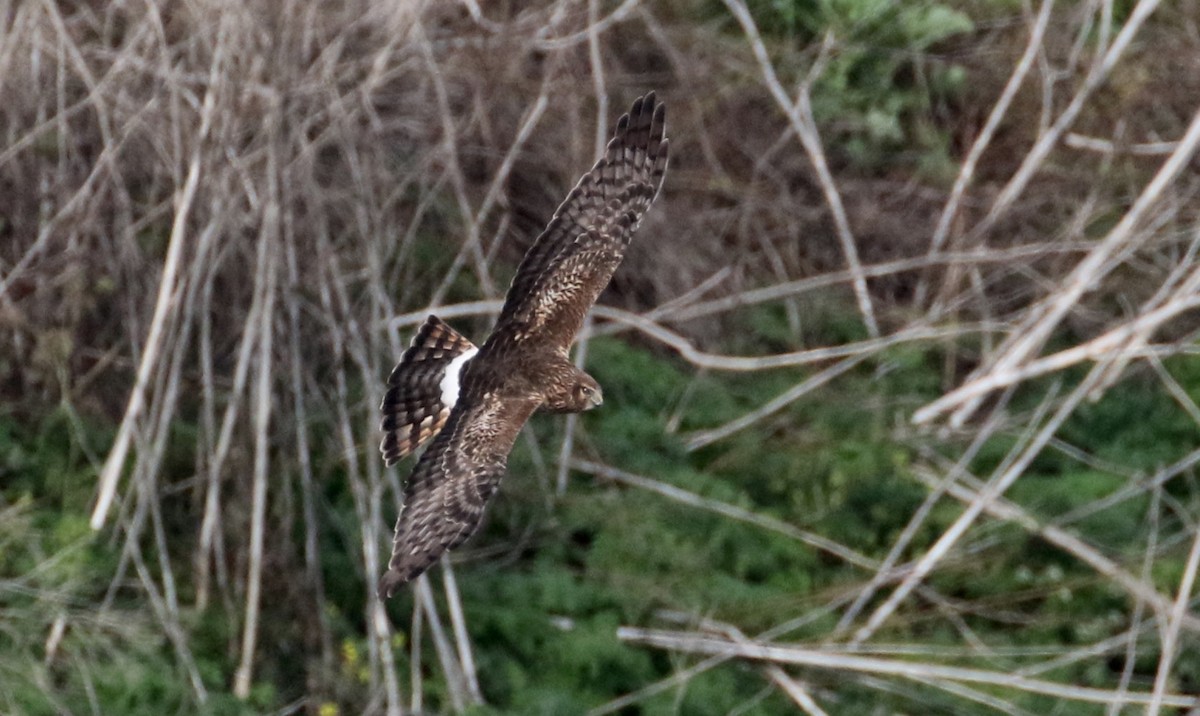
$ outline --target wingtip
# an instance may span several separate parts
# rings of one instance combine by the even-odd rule
[[[389,569],[380,579],[377,586],[377,594],[380,600],[386,600],[392,597],[402,585],[408,581],[400,571]]]
[[[630,115],[631,121],[635,120],[641,115],[644,104],[645,104],[646,96],[643,96],[636,98],[628,114]]]
[[[386,438],[380,445],[381,456],[385,463],[385,467],[392,467],[402,459],[403,455],[400,454],[400,449],[396,441],[392,440],[390,444]]]
[[[638,117],[643,114],[653,116],[657,115],[661,107],[666,106],[658,101],[656,91],[652,90],[636,99],[629,112],[631,116]]]
[[[618,136],[627,131],[629,127],[631,119],[631,115],[628,113],[619,116],[614,134]]]
[[[656,91],[651,90],[638,100],[642,103],[640,106],[643,112],[650,115],[656,120],[661,119],[665,110],[665,103],[658,100]]]
[[[634,100],[629,111],[623,114],[618,118],[614,133],[607,146],[606,157],[608,161],[616,161],[615,151],[631,142],[648,150],[653,155],[665,139],[665,103],[658,101],[656,92],[652,90]]]

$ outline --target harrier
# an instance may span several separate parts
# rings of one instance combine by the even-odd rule
[[[602,393],[597,381],[571,363],[567,354],[588,312],[616,270],[633,235],[660,190],[667,167],[668,141],[665,137],[665,108],[650,92],[621,117],[603,156],[577,183],[520,263],[493,332],[479,348],[434,315],[426,319],[388,380],[389,389],[383,401],[383,458],[389,466],[434,438],[419,459],[406,486],[404,504],[396,525],[393,553],[377,589],[381,598],[387,598],[477,531],[485,506],[506,471],[507,457],[522,426],[536,410],[557,413],[583,412],[602,404]]]

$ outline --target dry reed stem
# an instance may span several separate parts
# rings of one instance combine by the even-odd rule
[[[189,686],[198,704],[205,704],[208,699],[208,692],[204,684],[188,644],[187,636],[179,622],[171,618],[169,611],[154,584],[153,578],[142,557],[140,548],[134,543],[132,554],[132,561],[153,611],[163,628],[163,632],[171,644],[181,667],[186,675]]]
[[[312,593],[312,612],[316,619],[321,648],[321,661],[327,669],[334,658],[332,640],[325,606],[325,587],[321,569],[319,547],[319,522],[317,516],[317,497],[310,451],[308,404],[306,400],[300,344],[300,316],[297,301],[292,298],[300,290],[299,275],[294,232],[285,220],[283,235],[287,273],[286,292],[290,298],[285,301],[288,324],[289,379],[295,414],[296,459],[299,470],[304,536],[305,581]]]
[[[422,644],[423,612],[419,604],[415,604],[412,610],[411,625],[409,634],[410,646],[410,664],[414,667],[410,669],[410,688],[411,694],[410,711],[420,714],[423,710],[424,683],[420,657]]]
[[[1078,302],[1085,292],[1094,288],[1116,265],[1112,260],[1117,253],[1140,236],[1136,231],[1146,219],[1150,211],[1162,198],[1165,191],[1191,159],[1200,143],[1200,111],[1197,111],[1175,150],[1143,190],[1134,204],[1107,236],[1066,277],[1063,287],[1028,312],[1026,317],[997,351],[997,356],[986,370],[964,386],[951,392],[915,413],[912,419],[919,423],[928,422],[943,413],[954,410],[951,425],[961,426],[979,405],[981,397],[963,397],[978,381],[1003,379],[1005,375],[1019,369],[1046,341],[1065,316]],[[1149,1],[1141,0],[1138,10]]]
[[[917,585],[924,580],[942,559],[946,558],[950,550],[962,537],[988,505],[994,503],[1020,476],[1054,434],[1099,380],[1102,366],[1096,366],[1080,385],[1075,388],[1027,444],[1018,443],[995,472],[979,495],[942,535],[934,543],[917,562],[912,572],[904,577],[900,585],[874,610],[864,626],[855,632],[853,642],[858,643],[868,640],[895,611]],[[1035,419],[1028,424],[1031,431],[1039,421]]]
[[[812,697],[804,686],[792,679],[782,668],[775,664],[768,664],[764,669],[773,683],[792,699],[808,716],[827,716],[827,714]],[[737,626],[705,619],[700,623],[704,630],[723,634],[732,641],[744,645],[753,643]]]
[[[606,305],[596,305],[591,312],[592,316],[608,320],[620,327],[634,329],[674,350],[687,362],[697,368],[735,372],[750,372],[814,364],[839,359],[863,359],[890,348],[910,342],[938,341],[974,333],[977,329],[973,326],[959,326],[936,328],[918,324],[883,337],[838,346],[822,347],[765,356],[733,356],[709,353],[696,348],[693,341],[665,327],[648,317]],[[389,325],[397,328],[418,325],[432,312],[444,319],[497,314],[503,304],[498,300],[469,302],[419,310],[397,316],[389,321]],[[599,327],[591,331],[597,334],[609,334],[614,331]]]
[[[1015,522],[1031,534],[1035,534],[1094,569],[1097,574],[1126,590],[1139,603],[1149,604],[1161,620],[1171,611],[1172,604],[1170,599],[1156,590],[1151,580],[1134,576],[1093,546],[1059,526],[1047,524],[1039,520],[1017,505],[1004,499],[998,499],[985,507],[986,513],[1000,519]],[[964,475],[964,484],[952,484],[946,489],[947,493],[965,505],[972,505],[980,501],[982,484],[973,478]],[[943,481],[918,469],[917,474],[928,486],[942,485]],[[1200,618],[1186,614],[1185,622],[1191,631],[1200,631]]]
[[[987,421],[977,432],[965,450],[943,477],[935,481],[922,503],[909,519],[904,528],[897,537],[869,583],[861,589],[849,607],[839,619],[831,634],[831,641],[841,636],[850,626],[883,585],[909,547],[919,530],[926,522],[943,495],[954,486],[987,442],[998,432],[1005,422],[1005,408],[1012,391],[1007,392],[989,416]]]
[[[588,55],[593,83],[593,90],[597,100],[596,125],[593,155],[597,157],[602,156],[608,140],[608,119],[609,103],[604,78],[604,65],[600,50],[598,20],[599,0],[588,0]],[[573,413],[565,419],[564,434],[560,447],[555,484],[555,494],[559,497],[565,495],[568,484],[569,468],[579,416]],[[585,367],[593,319],[590,313],[585,320],[575,351],[574,365],[581,370]]]
[[[1087,342],[1026,363],[1021,367],[982,376],[963,385],[914,413],[914,422],[921,423],[931,420],[938,414],[955,406],[980,399],[996,390],[1011,387],[1038,377],[1059,371],[1086,361],[1094,361],[1102,359],[1125,360],[1131,357],[1149,357],[1155,354],[1142,346],[1129,347],[1130,340],[1139,334],[1145,336],[1180,314],[1200,306],[1200,294],[1179,299],[1143,315]]]
[[[967,189],[974,177],[979,160],[989,145],[1023,83],[1036,55],[1041,51],[1054,0],[1043,0],[1024,52],[1016,64],[1000,96],[992,108],[985,123],[961,163],[958,174],[932,234],[928,255],[931,259],[940,253],[949,235],[951,225],[957,216]],[[916,289],[915,303],[923,305],[927,283],[927,276],[923,276]]]
[[[280,259],[280,208],[277,137],[268,138],[267,195],[261,234],[258,239],[259,267],[254,285],[262,287],[262,311],[259,318],[261,324],[258,330],[256,387],[252,411],[254,434],[254,458],[251,503],[250,537],[245,612],[240,662],[234,678],[234,694],[241,699],[248,698],[252,684],[261,597],[261,586],[266,525],[268,469],[270,464],[268,431],[273,411],[273,343],[275,316],[276,288]],[[272,115],[276,118],[272,125],[279,121],[279,105],[272,101]]]
[[[837,542],[770,517],[753,512],[737,506],[711,499],[663,482],[591,461],[575,459],[570,462],[570,468],[601,478],[618,482],[659,494],[673,501],[724,516],[729,519],[748,523],[791,538],[865,569],[875,569],[879,566],[875,561]]]
[[[415,589],[420,602],[420,607],[428,621],[430,632],[437,655],[442,667],[450,698],[451,706],[456,713],[460,713],[465,709],[468,702],[469,692],[462,669],[455,656],[450,640],[446,635],[438,615],[427,573],[417,578]]]
[[[150,330],[139,364],[138,375],[116,438],[100,476],[97,501],[90,520],[92,529],[100,529],[103,525],[115,494],[120,473],[124,466],[133,434],[134,424],[141,416],[146,401],[145,392],[162,347],[162,335],[172,307],[171,300],[182,255],[188,218],[198,189],[201,167],[201,147],[211,125],[216,93],[214,88],[222,70],[225,27],[224,23],[211,67],[209,91],[205,93],[199,133],[189,166],[187,177],[178,197],[171,235]]]
[[[1149,705],[1154,695],[1138,692],[1121,693],[1103,689],[1077,686],[988,670],[831,653],[795,646],[756,642],[745,643],[689,632],[646,629],[625,626],[618,629],[618,638],[630,642],[691,653],[732,657],[856,673],[860,672],[897,676],[923,683],[936,679],[990,685],[1077,702],[1107,704],[1118,700],[1121,704]],[[1164,694],[1160,701],[1164,705],[1186,708],[1200,705],[1200,699],[1182,694]]]
[[[869,335],[875,337],[880,335],[871,298],[861,268],[855,239],[839,192],[829,167],[812,112],[809,94],[809,81],[800,86],[797,101],[792,101],[779,81],[754,19],[745,4],[739,0],[723,0],[726,6],[737,19],[747,37],[771,95],[787,115],[792,127],[811,161],[835,224],[838,238],[853,278],[852,283],[856,299]]]
[[[1021,165],[999,193],[985,217],[971,230],[974,235],[981,235],[992,229],[1000,217],[1009,210],[1027,187],[1061,137],[1072,125],[1096,89],[1105,81],[1145,22],[1156,10],[1160,0],[1139,0],[1112,44],[1103,53],[1098,55],[1081,88],[1077,91],[1068,105],[1050,127],[1041,133],[1036,143],[1022,159]]]
[[[639,323],[645,325],[664,322],[680,322],[711,317],[738,309],[779,300],[853,281],[854,275],[849,271],[837,271],[741,291],[729,296],[703,301],[693,301],[706,290],[729,276],[730,269],[725,267],[687,293],[670,300],[639,315],[604,304],[597,305],[591,312],[596,316],[628,324]],[[936,256],[922,256],[862,266],[861,273],[866,278],[881,278],[928,268],[960,264],[1002,264],[1062,254],[1085,253],[1095,246],[1091,242],[1063,242],[1051,244],[1033,244],[1002,249],[983,248],[967,251],[941,253]],[[432,303],[427,307],[393,316],[380,327],[393,330],[418,326],[432,311],[444,318],[454,318],[498,314],[503,302],[499,300],[482,300],[436,306]],[[602,326],[593,328],[592,335],[610,335],[618,330],[622,330],[621,326]]]
[[[444,556],[441,561],[444,591],[446,595],[459,661],[461,665],[466,688],[474,704],[484,703],[478,680],[477,672],[461,598],[449,558]]]
[[[1165,701],[1167,690],[1167,683],[1171,676],[1171,666],[1178,650],[1180,634],[1184,620],[1187,616],[1197,572],[1200,562],[1200,530],[1196,530],[1194,535],[1191,547],[1177,595],[1161,638],[1162,646],[1154,683],[1153,698],[1147,709],[1147,716],[1157,716]],[[1200,708],[1200,701],[1195,706]]]
[[[1140,597],[1136,600],[1131,617],[1131,627],[1128,631],[1124,656],[1124,663],[1118,685],[1118,693],[1127,692],[1134,673],[1138,641],[1141,631],[1145,602]],[[1153,557],[1156,549],[1160,526],[1161,492],[1158,488],[1151,492],[1151,500],[1148,512],[1149,531],[1143,556],[1141,578],[1143,582],[1149,582],[1151,578],[1150,568],[1153,564]],[[1117,716],[1121,707],[1114,703],[1106,711],[1106,716]]]
[[[1136,143],[1125,145],[1120,145],[1112,141],[1083,135],[1073,132],[1067,134],[1064,140],[1065,146],[1105,154],[1111,154],[1126,153],[1137,156],[1155,156],[1168,155],[1174,152],[1178,146],[1178,142],[1170,141]]]
[[[822,387],[859,365],[871,356],[870,352],[845,358],[803,380],[758,408],[715,428],[699,431],[685,437],[685,446],[690,451],[697,450],[752,426],[786,407],[792,403]]]
[[[678,487],[649,478],[588,461],[577,460],[572,462],[571,467],[594,475],[653,492],[676,502],[721,515],[734,520],[748,523],[789,537],[843,560],[847,563],[875,573],[876,577],[885,581],[901,578],[911,573],[912,565],[903,565],[896,567],[883,567],[875,560],[844,545],[769,517],[730,504],[704,497]],[[929,588],[920,588],[921,596],[938,607],[945,614],[951,614],[952,610],[947,600]]]
[[[667,677],[643,687],[636,691],[622,696],[587,712],[589,716],[600,716],[618,711],[671,688],[681,686],[697,676],[736,657],[734,654],[718,654],[706,658]],[[831,603],[810,611],[802,616],[785,621],[755,636],[754,639],[760,641],[775,639],[821,619],[844,604],[846,598],[835,598]],[[694,621],[686,614],[683,619],[675,618],[669,620],[689,622]]]

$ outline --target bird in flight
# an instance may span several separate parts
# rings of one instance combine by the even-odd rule
[[[485,507],[506,470],[507,457],[522,426],[536,410],[557,413],[583,412],[602,404],[602,391],[595,379],[572,364],[567,355],[587,313],[610,280],[642,218],[660,191],[668,162],[668,141],[665,135],[665,107],[652,92],[636,100],[628,114],[621,117],[601,159],[576,184],[520,263],[491,336],[479,347],[433,315],[425,321],[390,376],[382,408],[384,437],[380,448],[389,466],[434,438],[416,464],[405,488],[404,504],[396,525],[392,557],[378,587],[379,598],[387,598],[477,531]]]

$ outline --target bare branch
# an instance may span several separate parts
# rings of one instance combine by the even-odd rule
[[[1107,704],[1117,700],[1123,704],[1146,705],[1152,702],[1152,695],[1138,692],[1119,692],[1096,688],[1084,687],[972,668],[829,653],[795,646],[756,642],[742,644],[725,639],[686,632],[644,629],[625,626],[618,629],[618,638],[624,641],[691,653],[724,656],[842,671],[899,676],[923,683],[933,679],[985,684],[1085,703]],[[1186,708],[1200,705],[1200,699],[1178,694],[1164,694],[1161,704]]]
[[[819,133],[812,115],[808,83],[801,86],[798,99],[794,102],[790,99],[778,79],[753,18],[742,0],[724,0],[725,4],[737,19],[746,34],[772,96],[787,115],[813,166],[833,217],[840,243],[853,279],[854,292],[868,332],[873,338],[880,335],[871,300],[862,271],[855,240],[840,195],[826,161]]]

